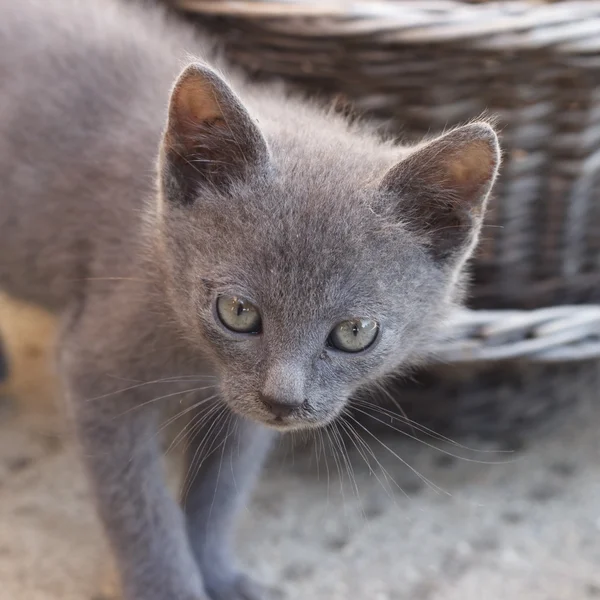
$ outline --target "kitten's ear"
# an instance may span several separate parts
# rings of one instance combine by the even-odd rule
[[[497,136],[490,125],[478,122],[458,128],[422,146],[388,171],[381,184],[382,191],[391,193],[397,204],[396,215],[416,231],[425,235],[430,249],[437,259],[444,260],[469,249],[477,238],[485,210],[487,198],[497,175],[500,162],[500,152]]]
[[[168,200],[189,204],[194,201],[197,190],[204,184],[219,188],[228,185],[231,181],[249,176],[269,164],[269,151],[266,141],[256,124],[232,89],[210,68],[201,64],[192,64],[185,69],[178,79],[171,94],[167,126],[164,136],[162,150],[162,169],[163,183]]]

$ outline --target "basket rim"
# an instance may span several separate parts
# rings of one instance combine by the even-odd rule
[[[563,305],[532,310],[471,310],[463,308],[458,309],[450,321],[434,351],[434,358],[444,363],[470,363],[518,360],[523,362],[538,363],[575,362],[600,358],[600,305]]]
[[[402,22],[404,14],[417,15],[444,16],[458,11],[467,18],[473,15],[484,18],[501,15],[508,16],[526,16],[533,12],[541,16],[562,14],[576,10],[588,15],[588,11],[597,12],[600,6],[600,0],[561,0],[549,3],[530,0],[494,0],[487,2],[476,3],[466,0],[282,0],[171,0],[175,5],[184,10],[216,14],[237,14],[260,18],[269,17],[274,18],[304,16],[365,17],[392,16]]]
[[[326,36],[343,37],[378,37],[381,42],[409,44],[439,43],[466,40],[477,46],[492,49],[544,48],[551,47],[568,54],[587,54],[600,52],[600,0],[569,0],[548,4],[533,3],[529,0],[496,1],[478,4],[455,0],[360,0],[356,1],[280,0],[172,0],[175,8],[186,13],[245,20],[253,27],[270,32],[310,39]]]

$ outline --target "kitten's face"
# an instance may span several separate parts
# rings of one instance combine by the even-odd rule
[[[173,241],[192,238],[195,242],[180,249],[172,267],[180,292],[177,296],[178,311],[188,333],[206,348],[218,371],[222,398],[234,411],[277,427],[302,427],[327,423],[342,410],[350,394],[359,386],[403,364],[418,351],[449,304],[447,276],[405,230],[390,226],[386,219],[373,213],[370,204],[372,194],[347,188],[323,190],[321,186],[304,183],[301,194],[277,181],[269,185],[238,186],[222,207],[221,200],[204,202],[200,214],[180,214],[166,221],[177,234]],[[288,404],[289,411],[273,404]]]
[[[346,152],[324,145],[318,134],[297,140],[272,136],[267,143],[246,113],[222,115],[237,143],[219,139],[216,111],[236,100],[211,80],[226,97],[216,106],[210,107],[205,130],[193,132],[200,140],[183,163],[180,159],[191,139],[189,131],[177,131],[208,109],[205,102],[195,105],[188,95],[206,86],[206,80],[186,91],[176,87],[163,156],[162,221],[171,299],[184,333],[202,352],[208,354],[220,376],[221,398],[237,413],[283,430],[326,424],[342,411],[350,395],[360,386],[418,360],[453,303],[458,273],[474,242],[486,196],[497,168],[497,147],[492,129],[480,124],[429,150],[420,150],[390,169],[389,148],[374,156],[365,156],[350,143]],[[463,207],[456,201],[456,189],[451,189],[452,207],[440,194],[439,184],[455,185],[474,206]],[[202,147],[202,163],[212,165],[202,172],[190,167]],[[175,135],[180,135],[176,153],[168,154]],[[472,166],[477,154],[485,168]],[[181,120],[173,110],[186,112]],[[441,163],[432,168],[432,156]]]

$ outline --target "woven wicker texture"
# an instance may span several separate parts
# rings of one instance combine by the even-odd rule
[[[412,140],[488,112],[499,116],[505,162],[474,267],[473,308],[530,308],[600,301],[600,86],[600,1],[466,3],[448,0],[336,2],[267,2],[175,0],[176,5],[220,33],[230,58],[260,77],[280,76],[306,90],[347,98],[360,112],[381,118],[405,140]]]
[[[600,305],[586,306],[562,306],[531,311],[460,311],[447,332],[447,338],[438,345],[435,354],[440,361],[459,363],[471,363],[485,361],[501,361],[518,359],[525,362],[552,363],[578,361],[600,357]]]

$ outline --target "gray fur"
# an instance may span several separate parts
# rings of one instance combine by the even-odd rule
[[[234,513],[258,472],[270,438],[269,430],[321,426],[337,416],[357,389],[423,359],[437,329],[461,296],[461,271],[475,244],[500,157],[495,135],[487,124],[473,124],[413,149],[380,140],[366,125],[350,125],[330,111],[288,96],[281,87],[252,86],[230,70],[223,81],[219,64],[184,25],[169,22],[159,10],[120,5],[110,0],[0,0],[0,287],[12,295],[41,304],[59,314],[62,320],[59,364],[72,404],[100,513],[119,562],[127,600],[257,600],[263,593],[236,570],[230,551]],[[200,436],[191,436],[191,479],[182,514],[163,484],[157,428],[160,403],[196,387]],[[261,309],[263,334],[243,337],[224,330],[215,315],[215,297],[220,293],[243,295]],[[368,317],[380,322],[380,337],[368,351],[350,356],[325,345],[332,326],[351,317]],[[197,107],[177,102],[195,76],[218,114],[199,120]],[[288,417],[276,421],[261,398],[305,399]],[[216,376],[219,399],[203,398],[204,376]],[[196,61],[175,84],[184,64]],[[230,461],[231,468],[220,470],[221,460]],[[185,59],[187,51],[204,59]]]

